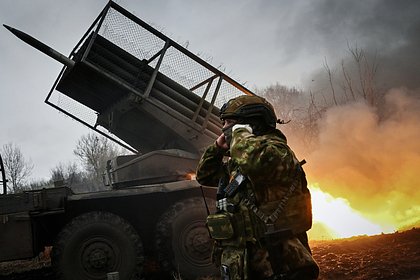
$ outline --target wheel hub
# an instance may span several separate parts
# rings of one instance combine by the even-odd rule
[[[115,258],[116,260],[115,253],[113,247],[103,240],[94,240],[85,246],[82,257],[83,263],[84,268],[88,271],[94,271],[103,270],[106,268],[111,267],[115,265]]]
[[[93,268],[104,268],[107,262],[107,256],[105,252],[103,250],[95,249],[89,256],[89,262]]]
[[[211,241],[207,230],[203,223],[193,223],[183,232],[187,233],[184,236],[184,242],[183,246],[185,251],[185,254],[191,262],[196,263],[206,263],[209,261],[208,258],[210,256],[211,246]]]
[[[205,253],[209,251],[209,242],[210,240],[207,233],[206,229],[200,228],[195,228],[191,233],[191,234],[189,242],[194,251],[200,253]]]

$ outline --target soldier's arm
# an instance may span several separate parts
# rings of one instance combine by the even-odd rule
[[[287,183],[292,177],[297,161],[293,153],[287,145],[286,141],[278,137],[256,136],[243,127],[238,129],[235,129],[232,135],[232,142],[230,148],[230,155],[235,164],[243,174],[249,177],[253,182],[266,183],[275,182],[280,183],[282,182]]]
[[[214,144],[209,146],[205,151],[202,156],[197,167],[196,178],[199,183],[203,185],[209,186],[213,186],[217,187],[220,178],[224,176],[226,172],[225,168],[223,164],[223,158],[225,151],[217,146],[215,142]]]

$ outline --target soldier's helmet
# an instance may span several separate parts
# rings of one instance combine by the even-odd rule
[[[222,120],[227,119],[235,119],[239,120],[250,119],[257,119],[263,122],[268,126],[272,128],[276,128],[277,118],[273,107],[265,98],[254,95],[241,95],[241,96],[231,99],[221,107],[220,112],[220,117]]]

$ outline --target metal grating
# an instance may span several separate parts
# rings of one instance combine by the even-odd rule
[[[149,25],[139,19],[113,2],[110,1],[69,56],[75,60],[80,59],[78,52],[82,46],[86,46],[93,34],[98,34],[141,61],[147,61],[149,66],[155,68],[159,66],[159,72],[163,74],[200,97],[204,95],[207,87],[210,87],[204,99],[209,103],[213,101],[215,107],[220,108],[228,99],[244,94],[253,94],[253,93],[220,71],[187,50]],[[78,102],[56,90],[57,85],[63,75],[65,69],[63,69],[46,99],[47,103],[75,119],[128,148],[136,151],[116,136],[96,124],[98,112]],[[169,46],[163,56],[160,65],[158,63],[162,51],[165,45]],[[222,79],[219,90],[217,90],[218,80]]]

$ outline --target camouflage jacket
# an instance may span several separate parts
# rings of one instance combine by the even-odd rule
[[[228,182],[238,171],[250,180],[245,189],[239,190],[239,194],[232,198],[232,202],[239,205],[245,197],[249,198],[252,194],[255,199],[254,203],[267,215],[271,215],[278,206],[278,202],[284,197],[294,180],[299,179],[299,187],[295,190],[278,222],[278,226],[290,228],[295,232],[303,232],[310,228],[312,221],[310,195],[306,185],[305,175],[302,169],[302,174],[295,174],[299,163],[295,155],[288,145],[286,138],[281,131],[277,130],[265,135],[257,136],[248,132],[245,128],[235,129],[232,135],[232,140],[228,154],[226,158],[224,152],[214,144],[208,147],[202,156],[197,169],[197,180],[200,184],[208,186],[218,186],[219,178],[225,178]],[[260,228],[261,224],[253,214],[249,213],[255,227],[257,222]],[[241,209],[246,210],[242,203]]]
[[[286,137],[278,130],[262,136],[256,136],[250,133],[245,128],[235,129],[232,135],[232,140],[227,158],[224,152],[214,144],[208,147],[201,158],[197,170],[197,179],[200,184],[210,186],[218,186],[219,178],[232,179],[237,171],[248,177],[248,183],[234,195],[228,199],[237,206],[237,210],[230,215],[235,234],[225,239],[216,239],[219,247],[224,248],[220,257],[220,262],[231,267],[231,262],[240,259],[235,253],[249,244],[254,244],[264,252],[269,247],[265,238],[268,229],[266,223],[253,211],[256,207],[250,207],[244,202],[253,194],[256,200],[254,205],[266,215],[271,215],[278,207],[280,201],[292,186],[298,185],[296,189],[288,199],[285,207],[274,224],[275,230],[284,230],[298,236],[310,228],[312,221],[310,194],[307,188],[304,170],[298,167],[299,163],[294,154],[287,144]],[[314,267],[316,271],[320,271],[310,254],[309,246],[304,242],[305,246],[296,238],[288,235],[286,239],[282,238],[282,255],[273,260],[277,269],[285,272],[307,266]],[[251,258],[257,254],[251,254],[250,265],[257,271],[265,271],[264,277],[269,276],[273,263],[267,265],[267,258]],[[209,226],[210,233],[213,238],[215,232],[225,233],[226,231],[223,225]],[[252,279],[239,277],[234,279]],[[234,269],[240,265],[232,265]],[[246,267],[243,271],[249,271]],[[215,214],[208,217],[219,215]],[[240,248],[236,250],[231,248]]]
[[[288,147],[286,138],[279,130],[275,130],[271,133],[260,136],[255,136],[243,128],[235,130],[232,136],[232,140],[229,152],[230,156],[226,163],[223,162],[224,153],[214,144],[209,146],[202,156],[197,169],[197,179],[200,184],[211,186],[217,186],[219,180],[222,176],[229,178],[237,171],[248,177],[259,202],[263,202],[274,201],[280,199],[295,176],[294,175],[298,162],[292,150]]]

